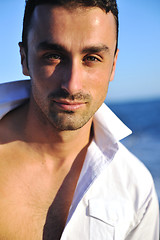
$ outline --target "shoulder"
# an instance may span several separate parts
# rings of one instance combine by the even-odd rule
[[[149,171],[143,163],[133,154],[122,144],[118,142],[119,148],[115,157],[115,162],[118,166],[120,169],[126,170],[126,174],[133,178],[134,176],[135,181],[141,180],[142,182],[144,179],[145,183],[148,179],[149,182],[153,182],[152,177]]]
[[[150,202],[153,196],[156,197],[155,193],[155,189],[153,179],[149,171],[142,162],[129,151],[120,143],[119,144],[119,149],[113,160],[111,169],[112,172],[114,172],[116,180],[118,177],[119,184],[125,191],[132,200],[134,203],[137,210],[141,208],[144,205]]]
[[[144,185],[150,186],[153,184],[153,180],[151,175],[149,171],[143,163],[134,155],[123,145],[120,142],[119,144],[119,150],[118,150],[114,160],[113,161],[113,165],[115,165],[115,167],[119,169],[120,174],[122,174],[124,178],[133,184],[135,184],[139,187],[143,186],[143,190],[144,189]]]

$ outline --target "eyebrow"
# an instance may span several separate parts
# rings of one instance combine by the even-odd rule
[[[106,45],[99,45],[97,46],[91,46],[87,47],[82,50],[82,53],[93,53],[104,52],[108,52],[109,51],[109,47]]]
[[[39,43],[37,47],[38,52],[39,51],[48,50],[54,50],[56,51],[68,53],[67,49],[61,45],[56,43],[50,43],[46,41]],[[83,54],[88,53],[92,53],[105,52],[109,52],[109,47],[107,45],[102,44],[93,46],[95,45],[86,47],[83,49],[82,49],[81,53]]]
[[[62,51],[65,52],[63,51],[67,52],[67,50],[62,46],[58,44],[54,43],[50,43],[46,41],[39,43],[37,47],[38,52],[39,51],[44,50],[53,50]]]

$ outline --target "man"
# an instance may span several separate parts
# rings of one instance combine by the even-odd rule
[[[42,239],[49,240],[73,240],[90,239],[95,240],[112,239],[119,240],[158,239],[158,206],[153,182],[150,175],[143,165],[120,144],[119,140],[131,132],[117,119],[103,103],[105,99],[109,82],[113,81],[118,53],[117,45],[118,33],[118,13],[116,1],[111,1],[43,0],[27,0],[24,19],[22,43],[20,43],[21,62],[24,75],[30,76],[31,81],[19,82],[1,85],[1,92],[9,98],[1,95],[2,101],[0,129],[0,214],[0,239],[13,240],[38,240]],[[27,100],[30,90],[30,95],[29,100]]]

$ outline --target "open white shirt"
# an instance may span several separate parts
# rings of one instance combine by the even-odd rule
[[[124,147],[119,141],[131,133],[131,132],[111,111],[104,103],[94,115],[93,123],[94,125],[94,138],[89,147],[77,185],[65,228],[60,240],[159,240],[159,216],[158,203],[153,181],[150,174],[143,164]],[[0,85],[0,119],[10,111],[20,105],[28,99],[30,94],[30,80],[21,81],[6,83]]]

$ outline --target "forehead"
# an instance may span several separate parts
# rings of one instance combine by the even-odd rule
[[[35,8],[33,14],[31,23],[31,27],[30,29],[28,38],[34,36],[34,40],[41,41],[48,41],[52,42],[53,41],[62,44],[67,41],[73,44],[73,41],[83,42],[88,41],[88,45],[90,41],[103,41],[107,40],[113,43],[113,45],[116,44],[116,25],[114,17],[112,13],[110,12],[106,14],[103,10],[97,7],[92,8],[90,7],[86,8],[86,7],[67,9],[63,7],[57,7],[50,5],[40,5]]]

